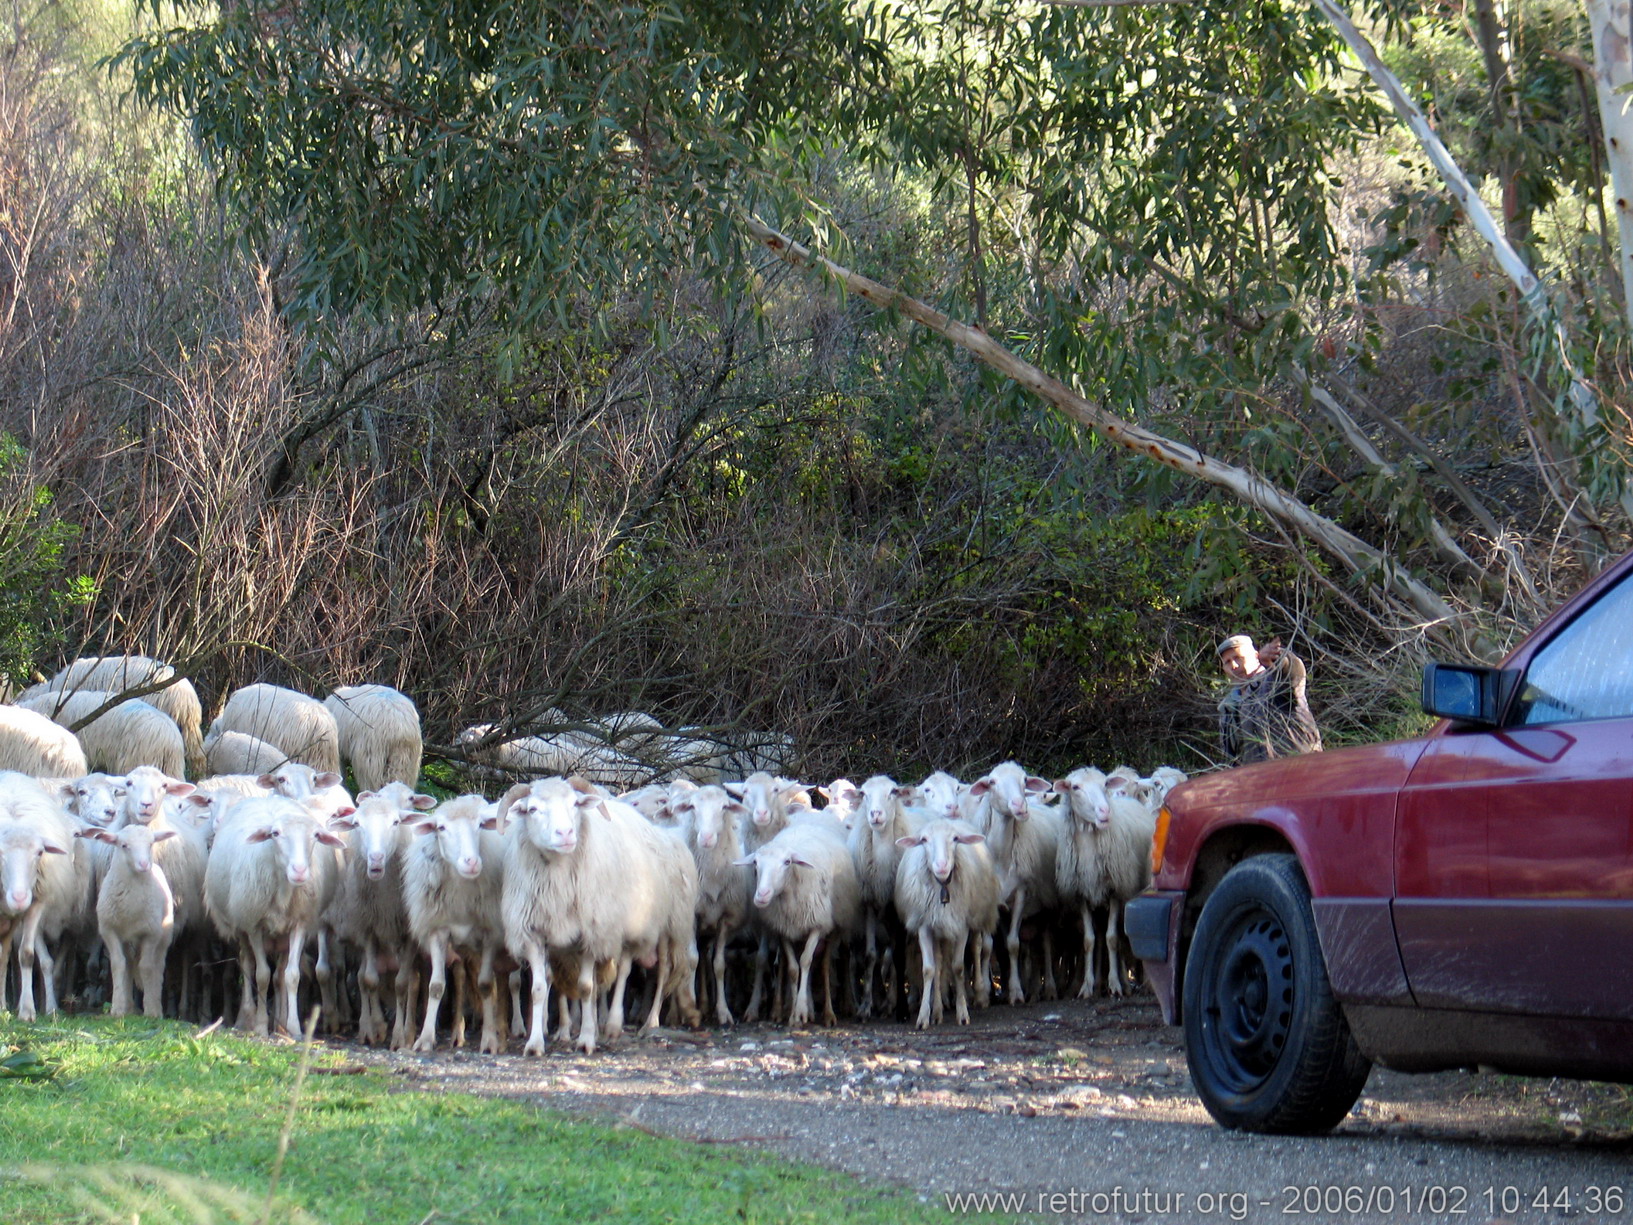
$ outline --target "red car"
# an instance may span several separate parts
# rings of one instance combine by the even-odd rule
[[[1336,1125],[1357,1101],[1372,1062],[1412,1072],[1485,1064],[1512,1073],[1633,1082],[1633,557],[1630,553],[1552,615],[1499,668],[1430,664],[1423,681],[1423,708],[1444,719],[1424,738],[1279,759],[1204,776],[1172,792],[1153,852],[1159,864],[1151,889],[1128,906],[1127,930],[1170,1024],[1182,1024],[1193,1083],[1210,1113],[1225,1126],[1271,1132],[1320,1131]]]

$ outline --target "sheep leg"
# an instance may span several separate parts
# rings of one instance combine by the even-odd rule
[[[162,997],[167,955],[171,942],[167,933],[162,933],[144,942],[140,949],[139,954],[143,984],[143,1015],[152,1018],[162,1017]]]
[[[1009,956],[1008,1004],[1017,1005],[1025,1004],[1025,994],[1020,965],[1020,931],[1025,908],[1026,892],[1024,885],[1016,891],[1012,900],[1011,921],[1006,936],[1006,944]]]
[[[116,1018],[128,1016],[133,1010],[132,979],[130,967],[122,941],[104,938],[112,979],[112,997],[109,1015]]]
[[[952,978],[955,997],[956,1020],[959,1025],[967,1025],[971,1024],[964,973],[965,954],[968,941],[968,931],[962,933],[952,944],[952,955],[948,958],[949,973]]]
[[[877,940],[878,936],[878,914],[870,904],[867,908],[864,944],[864,983],[863,998],[857,1013],[860,1018],[872,1018],[874,1003],[874,978],[878,968]]]
[[[1106,940],[1108,967],[1108,984],[1112,996],[1121,997],[1126,993],[1121,952],[1121,934],[1123,902],[1115,897],[1109,901]]]
[[[511,1015],[510,1026],[512,1035],[519,1035],[526,1031],[527,1025],[523,1012],[522,999],[522,970],[518,968],[508,976]]]
[[[427,952],[430,959],[431,971],[427,991],[426,1015],[422,1029],[412,1049],[418,1052],[429,1052],[435,1050],[438,1014],[446,988],[448,948],[446,938],[439,932],[430,937]]]
[[[9,967],[13,944],[9,921],[4,930],[0,932],[0,1013],[8,1010],[8,995]]]
[[[558,1012],[556,1040],[565,1044],[571,1042],[574,1022],[573,1011],[573,1003],[565,993],[557,992]]]
[[[1089,902],[1084,902],[1081,909],[1084,935],[1084,982],[1078,998],[1087,999],[1095,998],[1101,992],[1102,984],[1097,956],[1093,909]]]
[[[835,941],[830,939],[825,946],[822,965],[823,983],[825,996],[824,1009],[824,1025],[828,1027],[837,1026],[837,1018],[833,1005],[832,968]]]
[[[810,973],[817,946],[822,937],[822,932],[814,931],[808,935],[799,956],[797,986],[794,1005],[789,1022],[791,1028],[800,1025],[811,1025],[814,1021],[814,1006],[811,988]]]
[[[254,956],[249,936],[240,932],[239,939],[239,959],[241,996],[239,1012],[236,1027],[241,1030],[254,1030],[254,994],[256,981]]]
[[[744,1019],[746,1023],[754,1023],[759,1020],[764,1001],[765,982],[770,958],[770,942],[767,934],[761,933],[755,959],[755,971],[750,998],[745,1010]]]
[[[713,974],[715,994],[715,1012],[718,1023],[723,1026],[730,1026],[735,1022],[729,1006],[726,977],[727,947],[731,930],[723,923],[716,931],[713,950]]]
[[[251,1031],[264,1037],[269,1035],[268,998],[271,986],[272,971],[267,958],[263,940],[251,937],[249,941],[249,947],[252,955],[255,992]]]
[[[586,1054],[593,1054],[596,1044],[597,1007],[596,964],[595,959],[587,955],[582,958],[579,969],[580,1017],[577,1045]]]
[[[1052,941],[1052,931],[1046,923],[1042,930],[1042,946],[1044,962],[1044,976],[1043,999],[1054,1000],[1060,998],[1055,974]]]
[[[407,1048],[412,1030],[412,1007],[418,988],[414,954],[410,949],[398,949],[398,966],[395,982],[395,1013],[392,1026],[391,1049],[398,1050]]]
[[[612,995],[607,1007],[607,1013],[603,1025],[603,1039],[609,1043],[622,1035],[625,1006],[624,1001],[627,982],[633,966],[633,960],[627,956],[619,956],[618,970]],[[661,998],[661,991],[654,993]]]
[[[380,998],[380,973],[378,948],[372,936],[364,939],[363,959],[358,971],[359,1011],[357,1039],[360,1044],[367,1046],[383,1043],[385,1037],[383,1005]]]
[[[336,1001],[334,966],[328,929],[320,926],[316,938],[316,958],[314,974],[318,984],[321,1004],[321,1015],[327,1023],[338,1025],[342,1018]],[[296,1030],[300,1029],[300,1018],[296,1016]]]
[[[37,900],[24,917],[17,942],[17,959],[19,982],[19,1001],[17,1015],[19,1021],[31,1022],[37,1019],[34,996],[34,969],[39,950],[38,930],[41,922],[42,906]]]
[[[480,1051],[485,1054],[500,1054],[504,1047],[499,1036],[498,977],[494,965],[498,946],[490,942],[484,945],[477,981],[482,1000],[483,1022]]]
[[[646,1035],[659,1025],[661,1007],[666,994],[672,967],[672,952],[667,938],[660,938],[658,949],[655,983],[651,1005],[639,1032]]]
[[[931,1026],[932,1010],[939,998],[939,988],[937,984],[937,948],[934,933],[929,926],[919,928],[918,937],[922,963],[920,1004],[915,1028],[926,1029]]]
[[[449,1015],[451,1046],[455,1049],[461,1049],[465,1046],[466,1011],[466,986],[469,973],[469,966],[465,957],[454,951],[451,958],[453,965],[453,996]]]
[[[545,1019],[550,983],[550,972],[548,960],[545,950],[532,936],[524,940],[521,953],[532,971],[531,1014],[527,1040],[524,1047],[524,1056],[543,1056],[545,1049]]]
[[[289,947],[283,971],[284,1005],[282,1013],[287,1031],[293,1036],[298,1036],[305,1031],[299,1009],[298,993],[302,969],[302,955],[307,937],[305,927],[295,926],[289,934]],[[322,1008],[327,1009],[330,1005],[326,1002]]]

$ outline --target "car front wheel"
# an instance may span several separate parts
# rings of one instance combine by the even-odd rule
[[[1207,900],[1196,927],[1186,965],[1183,986],[1184,1036],[1193,1084],[1210,1114],[1225,1127],[1261,1132],[1292,1133],[1331,1130],[1355,1104],[1367,1078],[1371,1063],[1358,1051],[1338,1003],[1333,998],[1311,910],[1309,889],[1294,855],[1274,854],[1251,858],[1232,868]]]

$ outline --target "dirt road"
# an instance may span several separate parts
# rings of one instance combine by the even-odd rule
[[[1633,1095],[1622,1087],[1466,1073],[1411,1077],[1376,1069],[1361,1103],[1334,1135],[1316,1138],[1250,1137],[1214,1126],[1191,1093],[1178,1033],[1163,1027],[1149,995],[1124,1001],[1054,1003],[981,1011],[971,1027],[918,1031],[874,1022],[793,1033],[763,1025],[696,1033],[666,1030],[591,1057],[555,1050],[542,1060],[454,1053],[358,1055],[388,1064],[410,1085],[508,1096],[670,1135],[757,1148],[909,1187],[954,1215],[974,1205],[1045,1220],[1113,1222],[1298,1221],[1467,1222],[1571,1220],[1633,1222]]]

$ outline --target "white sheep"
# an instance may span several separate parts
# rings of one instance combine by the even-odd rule
[[[484,1054],[501,1052],[495,964],[503,938],[500,905],[503,877],[503,849],[493,832],[496,818],[491,805],[481,795],[464,795],[438,805],[434,810],[412,820],[408,828],[414,836],[402,859],[402,891],[409,932],[430,961],[426,1015],[413,1050],[434,1051],[441,1002],[446,992],[447,966],[458,955],[461,973],[467,973],[472,957],[479,961],[476,986],[482,1001],[483,1022],[480,1049]],[[464,1044],[464,1020],[461,1010],[454,1009],[452,1042],[456,1047]]]
[[[832,988],[832,957],[835,943],[852,933],[860,916],[860,889],[842,828],[835,822],[830,829],[814,823],[796,822],[738,863],[756,869],[756,888],[751,898],[762,923],[783,941],[786,964],[792,968],[797,954],[798,975],[789,1020],[790,1027],[809,1024],[815,1018],[810,979],[811,965],[818,945],[826,940],[823,963],[825,1024],[835,1025]]]
[[[918,940],[923,970],[922,996],[916,1022],[917,1029],[943,1020],[943,988],[949,979],[954,987],[957,1024],[970,1023],[964,976],[965,951],[970,935],[976,938],[975,976],[977,983],[990,979],[991,934],[998,921],[999,889],[998,876],[985,847],[985,837],[966,822],[944,819],[931,820],[897,841],[904,852],[898,866],[894,889],[894,903],[909,933]]]
[[[76,732],[91,770],[119,774],[140,765],[154,766],[178,777],[185,773],[186,757],[182,731],[170,716],[146,701],[130,700],[118,701]],[[52,692],[21,700],[20,704],[70,729],[115,699],[115,694],[101,690],[79,689]]]
[[[932,818],[949,819],[960,819],[961,813],[960,802],[965,790],[965,785],[952,775],[944,771],[935,771],[921,782],[918,787],[917,806],[926,810]]]
[[[1027,774],[1019,765],[1012,761],[1001,763],[966,788],[960,802],[962,817],[984,835],[1000,880],[1000,904],[1011,911],[1006,940],[1010,968],[1005,1001],[1014,1004],[1025,1003],[1020,961],[1020,928],[1025,918],[1053,908],[1058,902],[1055,879],[1056,850],[1064,825],[1059,815],[1042,805],[1043,798],[1054,793],[1049,781]],[[1043,930],[1044,998],[1057,997],[1050,933],[1046,924]],[[977,982],[978,1000],[988,984]]]
[[[1062,798],[1068,824],[1060,844],[1056,864],[1057,886],[1062,902],[1079,908],[1084,930],[1084,980],[1079,997],[1095,998],[1105,985],[1095,950],[1094,912],[1104,908],[1107,912],[1106,946],[1111,994],[1121,996],[1125,991],[1121,949],[1122,917],[1125,903],[1142,891],[1151,880],[1150,858],[1156,814],[1150,805],[1126,791],[1126,778],[1120,775],[1109,777],[1093,767],[1080,767],[1053,785]]]
[[[176,830],[129,824],[115,831],[92,827],[76,831],[79,837],[111,845],[114,853],[96,902],[96,920],[108,957],[112,980],[111,1016],[127,1016],[133,1011],[133,960],[141,979],[144,1015],[155,1018],[162,1016],[162,992],[166,959],[174,934],[174,899],[165,874],[154,858],[154,846],[178,837]]]
[[[204,751],[207,770],[211,775],[232,774],[258,775],[272,770],[288,760],[288,756],[281,750],[254,736],[239,731],[223,731],[204,739]]]
[[[0,771],[0,921],[15,943],[20,989],[17,1018],[25,1022],[35,1021],[34,968],[38,961],[43,981],[45,1013],[56,1013],[55,960],[51,951],[86,896],[87,859],[74,853],[74,826],[58,804],[34,778],[16,771]]]
[[[340,771],[338,732],[334,717],[322,702],[291,689],[259,682],[234,691],[210,728],[212,738],[234,730],[253,736],[279,749],[291,760],[308,764],[320,771]]]
[[[736,862],[743,854],[739,822],[745,810],[722,787],[711,785],[694,790],[674,802],[674,809],[696,864],[698,879],[696,922],[701,954],[704,944],[711,946],[711,957],[700,959],[705,969],[705,986],[712,985],[716,1019],[720,1025],[733,1025],[726,979],[726,953],[731,936],[746,921],[753,881],[750,871]]]
[[[412,1038],[411,996],[414,976],[414,946],[408,927],[402,887],[402,857],[412,839],[406,824],[437,806],[434,797],[417,794],[404,783],[392,782],[378,792],[360,791],[355,813],[333,820],[331,828],[351,831],[350,852],[344,859],[332,916],[335,933],[364,952],[358,978],[361,1007],[358,1036],[363,1045],[383,1044],[387,1038],[380,984],[382,973],[394,971],[394,1019],[390,1037],[392,1049],[406,1048]]]
[[[46,716],[22,707],[0,705],[0,771],[15,771],[36,777],[79,778],[90,772],[81,744],[75,735]]]
[[[491,741],[497,731],[493,724],[480,724],[464,729],[456,739],[456,744],[465,748],[470,760],[514,774],[545,776],[577,774],[597,783],[627,788],[642,785],[649,780],[653,772],[649,767],[627,756],[600,739],[573,731],[561,731],[548,736],[521,735],[507,740]]]
[[[122,693],[160,682],[169,682],[140,698],[170,716],[181,731],[184,743],[186,772],[196,777],[206,772],[201,737],[202,709],[196,690],[190,681],[178,675],[168,664],[140,655],[81,658],[57,673],[48,684],[49,688],[60,690],[96,689]],[[173,772],[179,776],[184,772],[179,768]]]
[[[423,749],[420,716],[414,701],[396,689],[380,684],[338,687],[323,702],[336,720],[341,758],[352,766],[354,780],[359,790],[378,791],[393,780],[413,787],[419,778]]]
[[[696,967],[695,920],[697,878],[690,854],[678,838],[652,825],[630,806],[601,794],[581,779],[548,778],[512,787],[499,804],[500,825],[506,828],[506,869],[503,892],[504,925],[507,944],[533,970],[532,1009],[525,1055],[544,1054],[544,1022],[552,979],[551,950],[569,950],[575,955],[581,1013],[577,1045],[588,1054],[594,1051],[598,1036],[596,984],[609,962],[617,966],[605,1035],[614,1038],[622,1024],[622,992],[631,959],[652,960],[657,964],[657,988],[646,1026],[654,1025],[666,992],[678,990],[683,1011],[689,1006],[689,979]]]
[[[836,818],[848,831],[854,828],[856,815],[862,799],[861,793],[850,779],[841,777],[827,785],[816,787],[815,792],[825,803],[824,810]]]
[[[344,846],[344,839],[326,828],[324,820],[300,802],[280,796],[241,799],[217,831],[205,875],[205,906],[221,937],[237,947],[243,991],[237,1026],[265,1036],[268,1032],[274,960],[281,970],[282,996],[275,1011],[277,1023],[292,1033],[301,1029],[298,995],[303,951],[333,890],[335,864],[331,848]]]
[[[864,917],[864,991],[858,1014],[865,1017],[873,1014],[875,979],[882,973],[884,982],[890,984],[886,1007],[893,1012],[901,978],[894,972],[895,942],[891,934],[897,870],[903,851],[899,840],[913,833],[924,817],[923,810],[907,808],[908,801],[917,798],[917,789],[900,785],[888,775],[875,775],[866,780],[859,790],[856,818],[847,841],[857,874]],[[879,948],[882,927],[884,948],[881,968]]]

